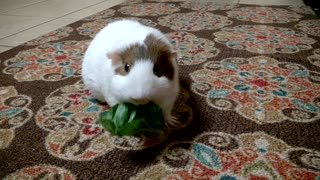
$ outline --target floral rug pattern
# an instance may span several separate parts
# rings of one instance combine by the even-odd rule
[[[193,81],[193,92],[207,97],[208,104],[218,109],[229,110],[235,110],[240,114],[259,123],[267,123],[286,120],[290,120],[300,122],[308,122],[320,119],[320,110],[318,105],[320,100],[320,73],[314,72],[310,72],[304,67],[300,65],[292,63],[280,63],[274,59],[263,56],[258,56],[246,59],[242,58],[229,58],[221,60],[219,64],[212,62],[206,63],[203,69],[191,73],[191,77]]]
[[[284,9],[280,8],[259,7],[244,7],[242,8],[236,8],[232,10],[227,12],[229,17],[236,18],[239,20],[246,21],[250,21],[258,23],[287,23],[291,21],[298,21],[302,16],[296,13],[288,11]]]
[[[222,180],[293,179],[301,180],[320,179],[320,21],[308,6],[260,6],[236,4],[218,4],[206,1],[160,0],[128,0],[128,1],[46,34],[0,54],[0,179],[142,179],[218,179]],[[170,40],[173,47],[178,53],[181,90],[172,114],[182,122],[181,128],[168,130],[165,137],[147,137],[140,135],[125,137],[114,136],[104,130],[96,121],[101,112],[108,111],[109,107],[93,98],[81,80],[81,64],[84,53],[93,37],[107,24],[123,18],[136,20],[146,25],[160,29]]]
[[[222,28],[222,30],[218,32],[214,33],[215,39],[218,43],[226,44],[230,48],[240,50],[244,49],[250,52],[260,54],[283,53],[295,53],[301,50],[307,50],[312,48],[312,46],[316,41],[305,34],[300,32],[297,32],[291,29],[287,28],[276,27],[263,25],[238,25],[240,26]]]

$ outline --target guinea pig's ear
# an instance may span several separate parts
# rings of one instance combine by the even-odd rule
[[[121,63],[122,60],[121,57],[118,53],[114,52],[109,52],[108,54],[107,52],[107,57],[112,60],[112,65],[122,64]]]

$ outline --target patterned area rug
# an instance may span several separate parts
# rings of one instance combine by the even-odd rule
[[[263,6],[226,4],[213,4],[208,2],[186,1],[152,0],[146,1],[136,0],[127,2],[89,17],[28,42],[1,54],[0,61],[0,178],[9,179],[183,179],[221,179],[225,180],[244,179],[320,179],[320,21],[309,7]],[[178,62],[180,66],[181,92],[173,112],[175,116],[185,123],[186,127],[171,131],[166,139],[148,138],[141,136],[119,138],[111,135],[103,130],[96,122],[98,114],[109,109],[106,105],[98,103],[83,86],[80,75],[80,67],[85,50],[96,33],[107,24],[122,18],[130,18],[160,29],[170,38],[174,48],[180,52]]]

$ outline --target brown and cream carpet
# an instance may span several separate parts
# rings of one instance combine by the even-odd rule
[[[224,4],[213,4],[208,2],[156,0],[133,0],[106,10],[28,42],[1,54],[0,63],[0,179],[11,179],[190,179],[217,179],[226,180],[247,179],[256,180],[275,179],[320,180],[320,21],[309,7],[263,6]],[[180,52],[179,63],[182,89],[174,110],[174,115],[184,122],[186,127],[171,131],[166,139],[146,138],[141,136],[120,138],[111,135],[103,130],[96,122],[98,114],[109,109],[106,105],[98,103],[84,87],[80,77],[82,57],[88,45],[97,32],[107,24],[122,18],[131,18],[160,29],[170,38],[173,45]]]

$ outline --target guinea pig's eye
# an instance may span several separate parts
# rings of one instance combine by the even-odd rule
[[[130,68],[130,66],[127,62],[124,67],[125,71],[128,72],[129,72]]]
[[[153,69],[153,73],[158,76],[159,76],[159,66],[158,65],[154,65]]]

